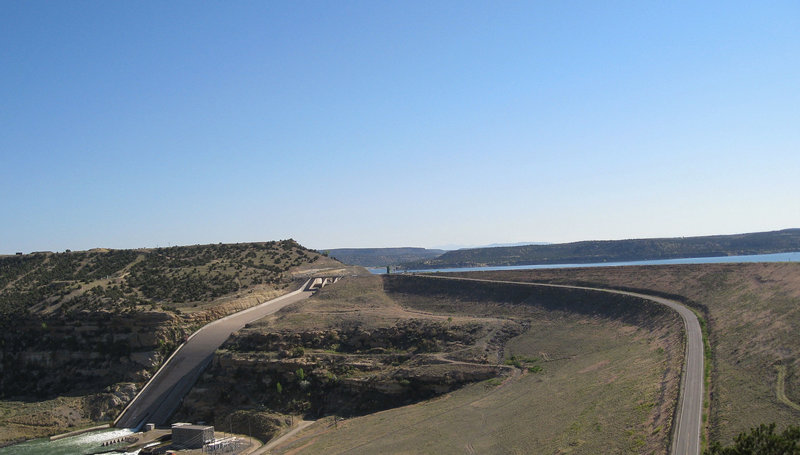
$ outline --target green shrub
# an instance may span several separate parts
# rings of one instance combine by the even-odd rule
[[[736,438],[733,445],[724,447],[718,442],[712,442],[710,446],[704,453],[708,455],[787,455],[800,454],[800,426],[789,426],[781,433],[775,434],[775,422],[768,425],[764,424],[747,432],[740,433]]]

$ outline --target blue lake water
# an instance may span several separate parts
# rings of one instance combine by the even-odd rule
[[[654,260],[573,264],[546,264],[502,266],[468,267],[423,269],[417,270],[406,270],[407,273],[440,272],[494,271],[513,270],[542,269],[565,268],[596,267],[660,265],[671,264],[696,264],[719,263],[741,263],[764,262],[800,262],[800,252],[770,254],[733,256],[685,258]],[[386,274],[386,267],[381,268],[367,268],[372,274]]]

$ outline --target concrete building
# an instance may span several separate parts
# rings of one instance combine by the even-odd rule
[[[176,448],[191,449],[201,449],[206,444],[214,441],[214,426],[181,424],[174,424],[172,427],[172,443]]]

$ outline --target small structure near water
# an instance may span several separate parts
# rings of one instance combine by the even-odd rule
[[[214,427],[205,425],[193,425],[185,423],[177,423],[172,425],[172,444],[175,448],[190,449],[202,449],[204,445],[214,441]]]

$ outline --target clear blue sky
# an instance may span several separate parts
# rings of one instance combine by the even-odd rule
[[[293,238],[312,248],[465,244],[702,235],[800,227],[800,2],[678,2],[648,1],[436,2],[320,1],[198,2],[0,1],[0,15],[0,254],[18,251],[141,247]]]

